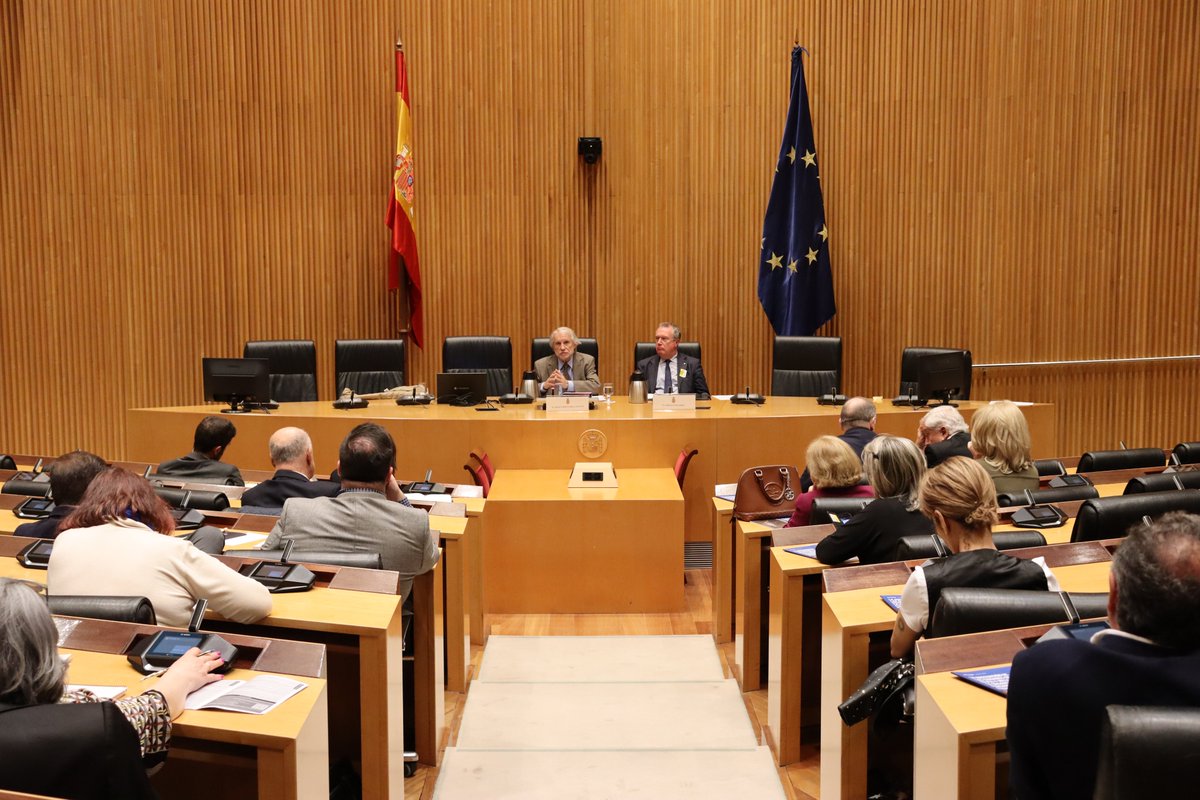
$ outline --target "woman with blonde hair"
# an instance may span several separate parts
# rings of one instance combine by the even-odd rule
[[[813,484],[812,488],[796,497],[794,512],[785,527],[797,527],[809,525],[813,500],[819,497],[874,497],[874,491],[870,486],[862,484],[862,464],[852,448],[844,441],[838,437],[826,435],[813,440],[806,452],[806,461]]]
[[[992,402],[975,412],[972,421],[972,433],[969,447],[993,482],[997,493],[1019,494],[1027,489],[1034,492],[1039,486],[1038,472],[1031,459],[1031,438],[1028,425],[1019,407],[1014,403],[1005,400]]]
[[[951,458],[929,471],[921,482],[918,497],[920,510],[930,521],[953,555],[913,569],[904,588],[891,640],[891,655],[896,658],[910,656],[918,638],[924,633],[941,592],[947,586],[1017,589],[1036,589],[1058,591],[1058,583],[1042,559],[1024,560],[996,550],[992,538],[992,528],[998,519],[997,496],[992,481],[979,462],[959,456]]]
[[[817,544],[816,556],[824,564],[836,564],[857,556],[860,563],[880,563],[893,560],[898,540],[904,536],[933,532],[931,522],[919,513],[914,502],[918,482],[926,469],[925,457],[912,441],[891,435],[880,435],[867,444],[863,451],[862,460],[865,475],[877,498],[838,529]]]

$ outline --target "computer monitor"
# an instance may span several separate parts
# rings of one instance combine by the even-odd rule
[[[206,358],[202,359],[204,395],[206,399],[229,403],[229,408],[222,409],[220,413],[248,413],[247,401],[267,402],[270,398],[270,382],[267,359],[257,358]]]
[[[969,386],[969,374],[970,368],[967,351],[950,351],[952,352],[926,354],[920,357],[917,367],[916,395],[925,403],[932,398],[952,406],[956,405],[952,400],[963,392],[964,388]]]
[[[474,372],[450,372],[438,373],[436,381],[438,403],[460,406],[471,406],[484,402],[487,396],[487,373],[480,371]]]

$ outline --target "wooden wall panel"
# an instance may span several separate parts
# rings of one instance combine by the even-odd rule
[[[515,368],[524,368],[529,339],[563,323],[600,338],[602,377],[623,386],[633,345],[667,317],[703,343],[709,382],[720,392],[768,386],[771,333],[755,298],[761,219],[786,110],[789,50],[796,39],[808,47],[807,73],[822,169],[840,314],[825,330],[845,338],[846,391],[890,396],[897,388],[899,352],[906,344],[968,346],[978,363],[1200,354],[1200,148],[1200,6],[1183,0],[846,3],[824,0],[484,1],[429,3],[364,0],[347,6],[308,0],[177,3],[166,0],[21,0],[0,6],[0,148],[0,450],[57,452],[77,445],[123,456],[125,407],[199,401],[201,355],[237,355],[245,338],[308,337],[317,341],[321,397],[332,396],[333,339],[393,335],[405,318],[384,290],[387,238],[383,220],[394,134],[391,45],[398,33],[406,41],[415,124],[418,234],[426,295],[426,348],[409,359],[415,379],[433,380],[444,335],[500,332],[513,338]],[[1162,445],[1200,436],[1200,366],[1183,364],[980,370],[975,395],[1056,402],[1062,452],[1125,442]],[[579,135],[603,136],[602,162],[586,168],[574,152]]]

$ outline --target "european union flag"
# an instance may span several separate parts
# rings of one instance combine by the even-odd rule
[[[829,231],[826,225],[815,145],[801,55],[804,48],[796,47],[792,53],[791,84],[789,111],[763,228],[758,289],[759,299],[777,335],[811,335],[836,313],[829,247]]]

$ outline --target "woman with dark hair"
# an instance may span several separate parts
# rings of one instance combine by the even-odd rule
[[[171,720],[182,712],[187,694],[221,677],[211,672],[221,664],[220,656],[191,649],[160,676],[146,693],[105,702],[86,690],[64,691],[67,665],[57,652],[58,632],[36,584],[0,577],[0,730],[19,734],[17,739],[3,739],[4,757],[0,759],[0,788],[74,798],[153,797],[141,759],[166,752],[171,729]]]
[[[175,627],[185,627],[198,597],[208,600],[209,608],[231,621],[252,623],[269,614],[273,603],[265,586],[234,571],[185,540],[172,536],[174,521],[167,506],[145,479],[117,467],[97,476],[72,514],[63,523],[49,562],[48,583],[53,594],[145,596],[152,602],[159,624]]]

